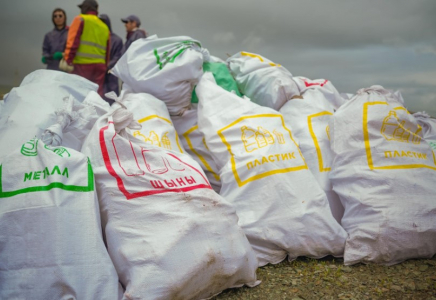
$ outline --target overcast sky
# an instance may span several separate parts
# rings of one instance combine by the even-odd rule
[[[125,29],[120,19],[134,13],[142,20],[142,27],[150,34],[156,34],[160,37],[184,35],[197,39],[214,55],[223,59],[240,51],[256,53],[284,66],[295,76],[304,76],[313,79],[322,78],[329,79],[340,92],[355,93],[358,89],[378,84],[390,89],[401,90],[407,106],[412,111],[426,111],[436,117],[436,0],[373,0],[357,1],[335,0],[318,1],[308,0],[259,0],[183,1],[125,0],[99,0],[99,13],[107,13],[111,19],[114,32],[125,40]],[[2,11],[0,19],[0,85],[18,85],[22,78],[33,70],[44,67],[41,62],[42,44],[44,34],[52,29],[51,12],[56,6],[66,10],[69,24],[79,12],[77,5],[82,1],[68,0],[53,1],[47,0],[2,0]]]

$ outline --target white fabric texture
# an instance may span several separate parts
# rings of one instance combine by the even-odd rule
[[[429,145],[423,138],[421,128],[415,119],[404,107],[396,94],[378,85],[358,91],[356,96],[337,110],[330,123],[331,148],[335,156],[330,176],[334,191],[338,194],[345,209],[342,224],[349,234],[345,247],[344,262],[347,266],[359,262],[391,265],[412,258],[429,258],[436,254],[436,219],[434,213],[436,209],[436,159]]]
[[[299,87],[301,95],[303,99],[296,98],[288,101],[280,110],[286,124],[290,126],[294,137],[298,140],[300,149],[305,159],[310,170],[323,190],[324,190],[328,198],[331,211],[336,220],[340,223],[344,209],[337,195],[332,189],[332,185],[328,177],[330,172],[333,159],[330,147],[329,132],[329,121],[333,116],[336,109],[345,102],[344,100],[330,82],[326,80],[310,80],[306,78],[298,77],[294,77],[295,81],[300,83]]]
[[[94,185],[94,177],[88,157],[72,149],[61,147],[47,147],[41,140],[33,139],[15,149],[1,161],[0,224],[0,299],[119,299],[119,287],[117,274],[103,242],[97,196]]]
[[[418,123],[422,128],[423,134],[424,139],[429,143],[432,148],[434,153],[436,154],[436,120],[435,118],[431,118],[427,113],[423,112],[418,112],[413,114]]]
[[[190,109],[185,111],[181,116],[171,116],[175,127],[180,136],[181,142],[186,150],[197,163],[201,166],[214,190],[219,193],[221,187],[221,183],[217,166],[212,157],[203,135],[198,129],[197,119],[198,121],[197,104],[192,104]]]
[[[136,130],[128,129],[127,132],[139,139],[151,145],[153,145],[182,153],[184,152],[183,146],[176,131],[172,122],[165,103],[149,94],[143,93],[134,93],[122,92],[120,96],[116,98],[116,94],[106,94],[107,97],[116,100],[117,103],[127,108],[127,111],[131,112],[134,120],[140,124],[141,128]]]
[[[328,255],[342,256],[344,247],[346,233],[333,217],[330,211],[327,198],[311,173],[289,129],[284,123],[282,115],[272,109],[260,106],[228,92],[216,85],[211,73],[205,73],[196,89],[199,98],[198,117],[199,130],[204,134],[208,146],[219,169],[222,185],[220,194],[236,208],[240,225],[244,230],[259,260],[260,266],[270,263],[278,263],[287,257],[291,260],[299,256],[318,258]]]
[[[254,102],[260,105],[279,110],[287,101],[295,96],[300,94],[298,88],[292,78],[292,74],[282,66],[271,61],[259,55],[242,51],[227,59],[227,63],[230,71],[236,81],[240,91]]]
[[[64,98],[68,98],[71,94],[76,101],[78,106],[85,99],[89,92],[97,90],[97,85],[77,75],[66,74],[58,71],[44,70],[39,70],[33,72],[26,76],[20,86],[11,90],[7,97],[0,113],[0,146],[0,160],[11,151],[16,148],[21,146],[23,139],[31,139],[35,136],[39,138],[46,129],[57,122],[58,117],[56,111],[64,109]],[[72,132],[63,135],[63,145],[79,151],[81,147],[81,140]]]
[[[192,93],[194,87],[203,73],[202,68],[203,62],[210,59],[209,55],[206,49],[202,48],[199,42],[187,36],[183,36],[164,38],[159,38],[155,35],[144,39],[138,40],[133,44],[129,48],[126,52],[119,60],[111,72],[118,77],[127,85],[123,88],[135,93],[148,93],[165,102],[168,108],[170,115],[176,115],[180,114],[189,107]]]
[[[126,288],[123,299],[201,299],[213,296],[226,288],[257,284],[256,277],[257,260],[242,230],[237,224],[238,219],[233,207],[213,191],[198,164],[188,156],[182,153],[147,144],[120,130],[120,135],[115,132],[116,123],[109,114],[98,120],[81,150],[92,158],[104,230],[109,253],[117,270],[121,282]]]

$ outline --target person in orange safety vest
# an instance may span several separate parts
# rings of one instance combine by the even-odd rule
[[[81,10],[81,14],[75,17],[69,29],[66,47],[64,54],[64,58],[67,64],[74,66],[73,74],[79,75],[99,85],[98,92],[103,98],[103,89],[110,51],[110,33],[109,29],[105,23],[98,18],[98,3],[94,0],[84,0],[82,4],[78,5]]]

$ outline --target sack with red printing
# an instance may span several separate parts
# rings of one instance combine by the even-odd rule
[[[226,60],[231,73],[235,79],[240,91],[254,102],[260,105],[272,108],[278,110],[290,99],[301,94],[299,90],[292,78],[292,74],[284,67],[256,54],[241,51]]]
[[[127,132],[146,143],[167,149],[176,151],[183,153],[184,151],[183,146],[180,141],[177,133],[169,115],[168,110],[164,102],[149,94],[145,93],[131,93],[122,91],[119,97],[113,92],[106,94],[106,97],[124,105],[129,111],[133,113],[133,119],[143,126],[139,129],[135,130],[126,129]]]
[[[186,154],[148,144],[130,135],[125,129],[139,130],[139,124],[133,120],[133,114],[115,103],[115,110],[98,120],[85,143],[82,151],[91,157],[95,174],[103,225],[109,253],[117,270],[121,282],[125,287],[124,299],[201,299],[211,297],[225,289],[245,285],[252,286],[256,284],[257,259],[238,223],[238,218],[233,207],[213,191],[207,179],[198,164]]]
[[[331,211],[336,220],[340,223],[344,209],[337,195],[332,189],[332,185],[328,176],[330,172],[333,159],[330,147],[329,130],[329,122],[337,108],[345,102],[330,81],[326,80],[312,80],[302,77],[293,77],[299,87],[302,98],[296,98],[288,101],[280,110],[286,123],[292,128],[293,135],[299,142],[299,146],[310,170],[323,190],[324,190],[328,198]]]
[[[261,266],[270,263],[278,263],[287,257],[291,260],[299,256],[319,258],[327,255],[342,256],[346,235],[344,230],[332,216],[325,193],[319,186],[309,169],[289,128],[285,123],[282,115],[273,109],[260,106],[250,101],[245,100],[217,86],[212,75],[206,72],[197,86],[197,94],[199,98],[198,123],[199,130],[204,134],[208,146],[218,167],[222,185],[220,194],[234,205],[239,217],[239,223],[244,230],[259,260]]]
[[[427,141],[423,137],[422,127],[403,105],[397,94],[380,86],[374,86],[359,90],[353,98],[337,110],[330,122],[331,149],[335,155],[330,176],[334,191],[338,194],[345,209],[342,224],[349,234],[345,247],[344,264],[349,265],[361,262],[389,265],[395,264],[411,258],[430,258],[436,254],[436,184],[436,157]]]

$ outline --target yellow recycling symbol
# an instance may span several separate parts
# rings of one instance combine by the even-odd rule
[[[243,142],[246,152],[251,152],[260,148],[262,148],[275,143],[276,139],[279,144],[285,144],[284,135],[276,129],[272,130],[275,137],[266,129],[260,126],[256,130],[243,125],[241,128],[242,135],[241,133],[241,138]]]
[[[413,125],[408,127],[405,120],[400,120],[397,115],[397,113],[392,109],[384,119],[381,128],[381,133],[385,138],[386,140],[391,141],[396,141],[408,143],[420,144],[422,138],[418,135],[422,128],[418,125],[416,130],[412,130]]]
[[[149,144],[165,148],[166,149],[172,149],[170,140],[168,136],[168,132],[165,132],[160,139],[158,134],[154,131],[150,131],[148,138],[139,131],[135,131],[133,134],[134,137],[141,137],[143,141]]]

